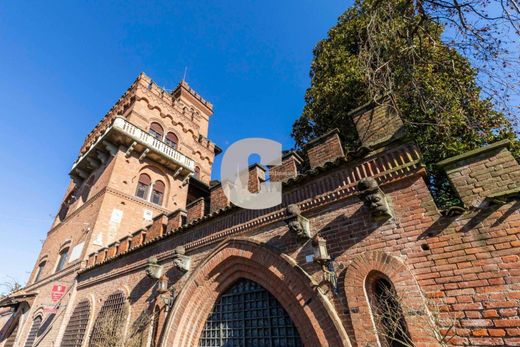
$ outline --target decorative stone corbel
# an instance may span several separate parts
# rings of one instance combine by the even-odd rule
[[[296,204],[292,204],[286,207],[287,217],[286,222],[288,226],[290,231],[294,233],[300,238],[306,240],[311,239],[310,223],[308,219],[302,216],[300,208]]]
[[[148,259],[147,265],[145,271],[146,275],[150,278],[157,281],[157,290],[159,294],[163,294],[168,292],[168,280],[164,266],[158,264],[158,259],[153,256]]]
[[[173,258],[174,265],[182,271],[187,273],[190,269],[191,265],[191,257],[185,255],[186,252],[184,247],[182,246],[177,246],[174,251]]]
[[[382,221],[392,217],[391,211],[390,209],[384,193],[380,188],[376,180],[370,176],[359,181],[357,185],[357,188],[359,192],[358,196],[370,212],[370,215],[377,221]]]

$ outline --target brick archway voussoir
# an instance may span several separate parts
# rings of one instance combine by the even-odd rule
[[[222,293],[241,277],[257,282],[272,294],[277,299],[287,312],[293,321],[303,341],[306,346],[350,346],[349,339],[337,316],[329,314],[332,310],[327,306],[328,302],[313,290],[311,280],[307,277],[278,254],[259,243],[245,239],[230,239],[219,246],[191,275],[182,291],[179,295],[169,317],[166,327],[167,331],[163,346],[196,346],[206,320],[214,304]]]

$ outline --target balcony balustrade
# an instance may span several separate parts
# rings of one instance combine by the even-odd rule
[[[70,175],[73,179],[77,179],[81,180],[87,178],[90,173],[108,160],[110,156],[114,156],[121,146],[126,146],[121,149],[126,150],[126,155],[130,156],[132,152],[138,153],[140,161],[146,157],[174,170],[176,176],[184,178],[193,173],[195,168],[195,162],[191,159],[174,148],[161,141],[135,125],[129,122],[124,117],[116,117],[110,126],[101,134],[90,148],[74,162]]]

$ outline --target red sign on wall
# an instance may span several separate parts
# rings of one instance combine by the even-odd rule
[[[51,291],[51,300],[54,302],[58,302],[64,295],[67,288],[66,286],[58,284],[54,284]]]

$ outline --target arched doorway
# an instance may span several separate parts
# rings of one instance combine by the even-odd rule
[[[230,347],[235,346],[245,347],[252,346],[263,346],[276,347],[280,346],[295,347],[303,346],[300,336],[290,317],[274,296],[259,284],[250,280],[241,278],[221,295],[215,304],[211,313],[206,322],[199,341],[199,347],[220,346]]]
[[[219,299],[240,280],[246,279],[259,285],[273,295],[288,315],[296,327],[303,346],[350,346],[350,342],[342,324],[331,303],[323,294],[313,289],[313,283],[303,270],[272,250],[258,242],[243,238],[233,238],[223,242],[197,266],[186,281],[167,318],[164,328],[166,332],[161,340],[161,346],[170,347],[198,346],[207,321]]]

